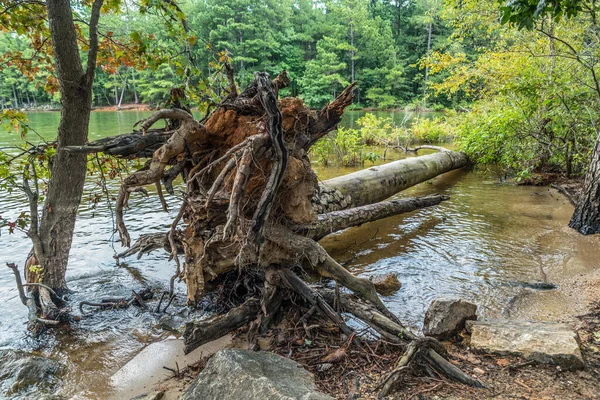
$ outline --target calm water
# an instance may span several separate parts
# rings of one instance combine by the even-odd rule
[[[515,281],[547,281],[559,283],[564,278],[598,266],[595,239],[582,237],[565,228],[573,208],[552,189],[541,187],[521,187],[500,181],[493,172],[454,171],[406,191],[396,197],[441,193],[450,195],[451,199],[440,206],[382,220],[336,234],[321,241],[331,254],[353,272],[365,276],[389,272],[397,273],[404,287],[399,292],[384,299],[389,307],[408,323],[419,328],[426,308],[432,299],[441,295],[460,296],[477,302],[486,316],[499,316],[514,311],[507,308],[509,301],[527,289],[514,285]],[[0,275],[0,300],[4,305],[0,328],[0,347],[18,347],[37,351],[61,359],[70,365],[65,393],[71,395],[85,388],[83,397],[98,398],[105,389],[108,377],[148,343],[164,337],[165,333],[157,327],[155,317],[134,310],[98,312],[76,325],[72,334],[40,342],[29,339],[25,334],[26,309],[19,301],[13,277],[7,268]],[[93,300],[106,296],[128,296],[131,289],[140,289],[144,285],[166,288],[175,267],[164,252],[155,252],[138,260],[134,257],[127,260],[127,266],[117,266],[112,256],[123,249],[114,242],[112,213],[104,202],[95,207],[85,204],[81,207],[71,257],[68,278],[74,305],[84,299]],[[162,212],[157,196],[133,195],[125,218],[133,240],[142,233],[166,230],[176,211]],[[92,112],[90,139],[128,132],[133,123],[150,114],[146,112]],[[2,230],[0,238],[0,265],[12,261],[21,266],[31,246],[22,233],[11,235]],[[60,113],[30,113],[31,125],[44,137],[53,138]],[[22,194],[0,192],[0,215],[12,217],[27,209]],[[358,169],[314,166],[322,180]],[[178,285],[179,299],[171,311],[186,314],[184,288]],[[554,309],[533,309],[523,316],[542,319],[552,316]],[[549,294],[554,303],[569,306],[559,289]],[[17,142],[17,138],[0,132],[0,146]],[[389,150],[378,164],[406,156]],[[343,122],[350,126],[362,113],[351,111]],[[171,208],[177,210],[180,200],[175,196],[166,196]],[[404,113],[385,113],[399,124],[405,117]]]

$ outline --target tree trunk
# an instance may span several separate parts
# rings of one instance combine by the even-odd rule
[[[39,229],[39,233],[43,254],[35,254],[44,269],[42,282],[58,292],[66,290],[65,274],[71,245],[77,210],[81,200],[86,172],[86,155],[72,154],[62,150],[67,146],[84,144],[87,140],[91,102],[91,79],[89,82],[82,66],[69,0],[49,0],[47,4],[49,24],[55,56],[56,69],[60,84],[62,110],[58,129],[57,152],[53,162],[46,200]]]
[[[426,97],[428,82],[428,72],[429,74],[428,66],[426,66],[425,69],[424,85],[423,94],[423,104],[425,107],[426,103]],[[428,26],[428,30],[427,49],[427,56],[430,56],[431,46],[432,26],[432,22],[430,22]]]
[[[136,83],[135,71],[132,67],[131,69],[132,75],[132,86],[134,97],[134,102],[135,104],[139,104],[139,100],[136,86],[135,81]]]
[[[350,25],[351,49],[350,53],[351,57],[351,80],[349,81],[354,82],[355,80],[355,52],[354,41],[355,37],[354,32],[354,27],[352,22]]]
[[[600,233],[600,134],[599,134],[592,154],[592,158],[585,178],[584,187],[576,208],[571,220],[569,226],[574,229],[585,235],[590,234]]]
[[[85,154],[76,154],[65,151],[65,147],[84,144],[87,140],[92,97],[92,88],[97,52],[97,26],[102,0],[95,0],[92,7],[90,23],[90,40],[87,69],[84,70],[81,62],[71,6],[69,0],[47,0],[48,21],[54,52],[56,72],[60,86],[62,110],[58,130],[56,153],[52,161],[51,174],[41,219],[38,220],[37,200],[39,195],[38,191],[32,192],[28,182],[23,182],[30,202],[31,216],[29,235],[33,243],[34,250],[26,265],[27,282],[45,285],[29,286],[35,289],[30,291],[33,305],[36,298],[41,318],[37,322],[56,324],[55,319],[64,318],[69,314],[60,310],[56,304],[61,305],[62,301],[59,297],[67,291],[65,276],[76,218],[77,210],[81,200],[86,172],[86,164],[87,158]],[[30,324],[29,328],[35,332],[39,332],[39,328]],[[39,265],[34,270],[33,265]]]
[[[322,183],[327,188],[338,191],[343,195],[348,206],[355,207],[382,201],[399,192],[417,184],[426,181],[446,172],[464,167],[469,163],[465,154],[461,152],[441,151],[440,152],[419,157],[409,158],[370,168],[328,180]]]
[[[16,91],[15,85],[13,83],[12,88],[14,101],[14,105],[13,107],[14,109],[18,109],[19,108],[19,104],[17,96]]]

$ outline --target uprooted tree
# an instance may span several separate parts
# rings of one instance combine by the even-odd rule
[[[388,216],[438,204],[447,198],[439,195],[399,200],[381,201],[403,188],[467,164],[465,154],[443,151],[437,154],[415,158],[404,168],[391,173],[376,170],[342,179],[328,188],[319,184],[307,155],[311,146],[334,129],[340,121],[344,110],[352,102],[354,84],[350,85],[332,102],[317,112],[310,111],[299,98],[278,98],[278,92],[290,83],[285,70],[272,81],[266,73],[257,73],[252,84],[239,94],[232,69],[228,66],[229,92],[213,113],[198,121],[186,110],[176,107],[158,111],[141,123],[141,131],[102,140],[82,146],[73,146],[68,150],[75,153],[100,151],[123,157],[152,157],[143,168],[123,180],[116,203],[116,225],[123,245],[131,248],[120,257],[164,247],[174,258],[177,268],[172,280],[183,279],[187,286],[188,305],[196,305],[210,289],[212,283],[227,274],[259,276],[249,284],[245,302],[227,313],[199,323],[188,323],[185,334],[186,352],[249,323],[249,341],[255,343],[256,334],[265,333],[282,303],[282,299],[293,294],[334,323],[344,333],[350,335],[353,331],[331,304],[347,304],[349,310],[388,340],[408,345],[407,352],[384,386],[388,391],[413,359],[419,356],[435,369],[452,378],[471,385],[481,385],[444,359],[443,348],[434,339],[418,337],[403,327],[397,317],[386,308],[370,280],[354,276],[329,255],[317,241],[330,233]],[[181,174],[186,188],[180,210],[167,234],[142,235],[132,247],[124,213],[130,194],[145,185],[156,185],[163,207],[162,186],[173,194],[173,180]],[[293,270],[311,272],[332,280],[354,293],[357,298],[309,286]],[[151,129],[160,120],[168,120],[165,129]]]

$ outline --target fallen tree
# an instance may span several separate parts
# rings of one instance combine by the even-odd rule
[[[467,166],[468,160],[464,153],[444,150],[437,153],[400,160],[327,180],[322,184],[329,188],[339,191],[344,197],[348,206],[355,207],[384,200],[397,193],[419,183],[426,181],[446,172]]]
[[[123,157],[136,157],[153,152],[151,161],[123,181],[115,206],[117,230],[124,246],[132,246],[124,211],[131,193],[146,185],[163,185],[171,192],[174,178],[181,175],[186,185],[179,212],[168,233],[144,235],[127,251],[120,255],[142,254],[159,247],[165,248],[175,261],[176,271],[171,281],[171,293],[174,280],[183,279],[187,285],[187,304],[194,306],[205,297],[212,283],[229,274],[237,274],[238,283],[244,281],[245,303],[212,320],[188,324],[185,334],[187,351],[249,323],[248,340],[256,346],[256,335],[267,331],[284,300],[292,295],[310,307],[307,315],[317,313],[325,316],[346,335],[352,335],[357,346],[362,341],[323,296],[305,283],[289,267],[320,275],[353,292],[395,328],[380,334],[395,338],[407,345],[411,353],[406,364],[418,354],[430,354],[429,349],[440,349],[439,343],[417,337],[404,328],[398,318],[385,307],[370,280],[354,276],[327,253],[316,241],[333,232],[393,215],[439,204],[448,197],[437,195],[403,200],[381,201],[402,189],[467,164],[462,153],[446,152],[406,160],[326,182],[329,186],[320,186],[307,156],[311,146],[338,126],[345,108],[352,102],[354,84],[350,85],[332,102],[316,113],[308,110],[300,99],[290,98],[277,99],[278,92],[290,83],[285,71],[271,81],[266,73],[256,73],[253,83],[239,94],[231,68],[228,67],[229,93],[212,114],[205,117],[203,124],[182,108],[160,110],[141,123],[141,132],[70,148],[70,152],[83,153],[103,151]],[[439,353],[422,359],[450,378],[469,384],[478,384],[460,371],[448,369],[447,362]],[[168,130],[151,130],[155,122],[169,119]]]

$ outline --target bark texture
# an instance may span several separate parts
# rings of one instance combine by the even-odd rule
[[[592,158],[586,175],[583,189],[575,210],[571,220],[569,226],[574,229],[585,235],[600,233],[600,133],[592,153]]]

